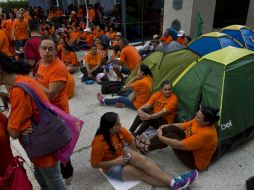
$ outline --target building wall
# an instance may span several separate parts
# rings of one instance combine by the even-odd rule
[[[198,12],[199,12],[203,21],[203,33],[207,33],[213,31],[213,26],[214,16],[215,12],[216,0],[194,0],[193,7],[192,15],[191,28],[191,33],[192,35],[196,33],[198,29]]]
[[[246,25],[250,27],[254,28],[254,10],[253,12],[254,8],[254,1],[252,0],[250,0],[250,2],[247,18]]]
[[[190,34],[191,28],[192,9],[193,5],[193,0],[183,0],[183,5],[182,9],[178,10],[175,10],[173,7],[173,0],[164,0],[164,7],[163,26],[163,32],[166,29],[171,27],[171,23],[176,19],[180,21],[181,25],[181,29],[185,31],[186,34]]]

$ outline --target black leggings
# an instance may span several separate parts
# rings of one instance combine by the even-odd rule
[[[73,174],[73,167],[71,163],[71,160],[70,159],[66,165],[65,167],[63,164],[59,164],[61,165],[61,173],[64,179],[66,179],[72,176]]]
[[[138,115],[137,115],[132,125],[129,130],[135,136],[140,135],[144,132],[151,126],[156,129],[157,129],[162,125],[167,124],[167,123],[166,119],[162,118],[154,119],[150,120],[142,121]],[[149,114],[151,114],[153,113],[151,109],[141,109],[145,112]]]
[[[192,151],[183,150],[173,149],[176,155],[183,164],[192,169],[197,169],[196,162],[195,164],[195,159],[193,155]],[[186,136],[183,130],[176,126],[170,125],[170,126],[163,129],[163,136],[175,139],[182,140],[186,138]],[[157,149],[161,149],[166,147],[169,146],[159,141],[159,140],[156,134],[155,136],[150,139],[150,143],[147,150],[152,151]]]

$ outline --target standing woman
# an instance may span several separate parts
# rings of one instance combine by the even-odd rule
[[[42,58],[38,66],[38,69],[35,78],[47,96],[51,103],[61,109],[67,113],[69,113],[68,95],[66,89],[67,85],[68,75],[67,67],[56,57],[57,51],[57,46],[53,38],[48,36],[42,37],[39,49],[41,57]],[[61,163],[62,174],[65,180],[67,185],[71,185],[70,184],[73,174],[73,169],[70,160],[65,168]]]
[[[149,159],[137,152],[135,146],[134,139],[132,135],[124,128],[123,128],[118,115],[113,112],[107,112],[101,117],[100,126],[96,133],[94,138],[92,142],[91,161],[92,167],[97,168],[102,168],[105,174],[117,180],[121,181],[136,180],[140,180],[154,186],[171,187],[175,190],[183,189],[187,187],[192,180],[192,182],[197,178],[198,172],[195,170],[184,175],[180,176],[182,178],[174,178],[168,175],[163,171],[153,162]],[[125,148],[127,143],[130,147],[130,149]]]
[[[18,83],[23,82],[30,84],[42,100],[47,101],[49,100],[38,84],[34,79],[28,76],[29,72],[29,66],[25,66],[25,65],[18,62],[12,62],[8,56],[0,52],[0,85],[4,85],[8,86],[10,97],[10,102],[11,108],[8,121],[8,132],[10,136],[14,139],[20,138],[21,142],[23,132],[30,128],[32,123],[31,119],[34,114],[38,114],[38,109],[37,111],[36,105],[30,96],[24,90],[20,88],[14,86]],[[42,189],[46,189],[53,190],[57,189],[66,190],[66,186],[65,185],[61,174],[59,161],[55,157],[52,153],[44,156],[34,158],[30,158],[30,159],[34,166],[34,173],[35,177],[39,184]]]
[[[138,114],[129,130],[135,136],[140,135],[144,132],[151,126],[157,129],[162,125],[164,124],[173,123],[176,114],[177,106],[177,97],[172,91],[172,84],[168,81],[167,80],[162,82],[161,86],[161,90],[152,95],[146,104],[145,104],[138,109]]]

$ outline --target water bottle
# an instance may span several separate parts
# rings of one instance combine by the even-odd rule
[[[125,142],[124,149],[124,158],[127,162],[128,163],[131,159],[131,154],[129,152],[129,145],[126,143]]]

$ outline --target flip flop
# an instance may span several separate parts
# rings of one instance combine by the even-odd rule
[[[148,144],[147,144],[145,139],[143,139],[139,136],[136,136],[135,141],[136,147],[140,152],[141,153],[144,155],[147,155],[149,152],[148,148]]]

